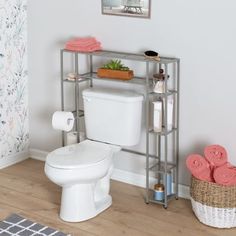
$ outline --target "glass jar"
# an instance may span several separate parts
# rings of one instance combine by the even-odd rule
[[[163,201],[164,199],[164,185],[162,184],[156,184],[154,187],[154,200],[159,201]]]
[[[164,93],[165,91],[165,76],[164,71],[165,70],[161,69],[160,68],[159,73],[153,75],[153,85],[154,83],[153,91],[156,93]],[[168,77],[169,79],[169,76]]]

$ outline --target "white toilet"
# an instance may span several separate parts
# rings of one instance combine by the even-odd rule
[[[94,217],[109,207],[113,201],[109,194],[110,186],[110,179],[113,168],[113,155],[121,150],[121,146],[134,146],[139,142],[141,130],[141,120],[143,95],[128,91],[99,88],[91,88],[83,91],[86,133],[88,140],[72,145],[60,148],[48,154],[45,165],[45,172],[49,179],[56,184],[62,187],[60,218],[65,221],[72,222],[80,222]]]

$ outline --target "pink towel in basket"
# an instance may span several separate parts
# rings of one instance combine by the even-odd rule
[[[219,145],[209,145],[211,146],[207,146],[204,150],[204,153],[205,157],[210,164],[213,168],[216,167],[221,166],[227,163],[227,153],[224,147],[223,147]]]
[[[222,166],[215,168],[213,175],[215,182],[219,184],[227,186],[231,186],[236,185],[236,167],[233,167],[231,164],[227,163]]]
[[[187,167],[192,174],[192,175],[198,179],[205,181],[213,182],[214,181],[212,177],[210,165],[205,158],[200,155],[196,154],[192,154],[187,157],[186,163]]]

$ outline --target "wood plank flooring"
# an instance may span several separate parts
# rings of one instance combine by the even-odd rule
[[[236,236],[236,229],[215,229],[204,225],[199,222],[192,213],[190,201],[182,199],[171,201],[167,210],[161,206],[152,204],[146,205],[144,202],[144,189],[112,180],[111,189],[111,194],[113,198],[113,205],[107,210],[93,219],[80,223],[68,223],[64,222],[58,217],[61,189],[48,180],[44,173],[44,163],[36,160],[29,159],[25,161],[8,168],[0,170],[0,220],[12,213],[16,213],[30,219],[57,229],[74,236],[86,236],[91,235],[108,236],[120,236],[124,235],[129,236],[174,236],[178,235],[195,236]]]

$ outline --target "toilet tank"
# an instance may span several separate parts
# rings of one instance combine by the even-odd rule
[[[143,95],[131,91],[127,91],[115,89],[101,88],[89,88],[82,91],[84,106],[85,122],[86,130],[86,134],[89,139],[95,140],[112,144],[124,146],[133,146],[139,143],[141,131],[142,104],[143,100]]]

